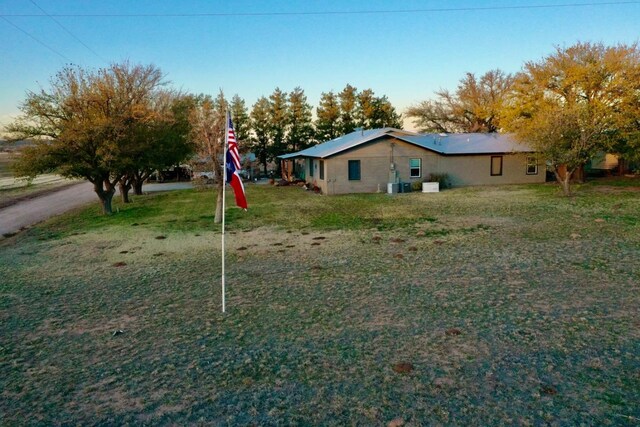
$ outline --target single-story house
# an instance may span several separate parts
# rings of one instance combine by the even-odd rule
[[[536,158],[534,150],[506,134],[467,133],[463,134],[420,134],[392,128],[359,130],[301,151],[278,156],[284,162],[297,162],[306,182],[319,187],[323,194],[338,194],[386,191],[388,183],[408,183],[428,181],[430,174],[447,174],[451,185],[456,186],[504,184],[539,183],[545,182],[545,165]]]

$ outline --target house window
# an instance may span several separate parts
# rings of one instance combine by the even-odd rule
[[[319,160],[319,176],[320,180],[324,180],[324,162],[323,160]]]
[[[314,163],[313,159],[308,159],[309,172],[309,176],[312,177],[314,176],[314,171],[313,169]]]
[[[538,166],[536,158],[533,156],[527,156],[526,161],[526,174],[529,175],[537,175],[538,173]]]
[[[503,158],[502,156],[491,156],[491,176],[501,176],[502,174]]]
[[[360,180],[361,178],[361,167],[360,160],[349,160],[348,163],[348,179],[351,180]]]
[[[410,177],[413,178],[420,178],[421,176],[421,159],[419,158],[412,158],[414,159],[410,159]]]

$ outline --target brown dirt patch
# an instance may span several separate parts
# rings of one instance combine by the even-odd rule
[[[640,186],[612,186],[605,185],[599,186],[594,187],[594,190],[601,193],[610,194],[617,194],[630,192],[635,193],[640,192]]]
[[[407,362],[399,362],[392,367],[393,371],[397,373],[409,373],[413,371],[414,367],[411,363]]]

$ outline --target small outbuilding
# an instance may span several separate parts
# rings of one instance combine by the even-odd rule
[[[389,183],[411,183],[428,181],[432,174],[447,174],[449,182],[452,186],[539,183],[545,182],[545,168],[536,157],[534,150],[507,134],[468,133],[462,134],[420,134],[392,128],[359,130],[298,152],[279,156],[284,163],[295,162],[306,182],[318,188],[325,194],[361,193],[382,191],[386,192]]]

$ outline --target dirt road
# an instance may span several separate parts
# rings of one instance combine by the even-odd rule
[[[32,199],[23,201],[0,210],[0,236],[17,232],[21,229],[89,203],[99,203],[91,183],[85,182]],[[191,183],[187,182],[174,183],[148,184],[143,187],[144,192],[166,191],[173,190],[191,188]]]

